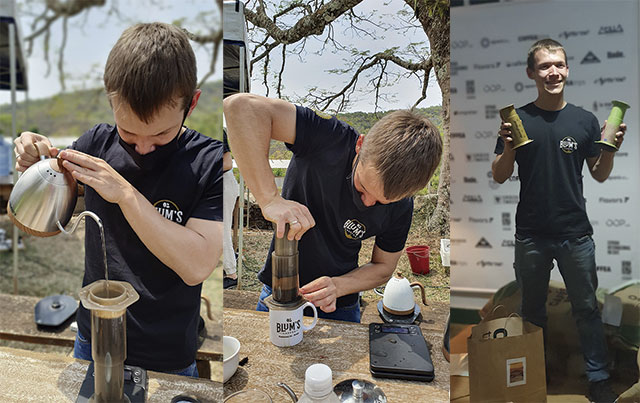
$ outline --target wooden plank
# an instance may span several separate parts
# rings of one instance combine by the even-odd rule
[[[37,326],[35,322],[34,308],[40,298],[36,297],[4,294],[0,294],[0,339],[11,340],[40,344],[73,347],[76,333],[70,330],[68,326],[52,331]],[[221,322],[205,320],[207,335],[196,356],[197,360],[222,361],[222,327]]]
[[[315,363],[324,363],[332,369],[334,384],[347,379],[366,379],[380,386],[391,402],[409,402],[417,400],[428,402],[440,402],[449,401],[449,365],[444,359],[439,347],[442,341],[442,333],[427,331],[424,335],[431,347],[431,353],[435,369],[435,379],[431,383],[373,378],[369,371],[368,325],[320,319],[314,329],[305,333],[303,341],[297,346],[282,348],[274,346],[269,340],[269,324],[268,313],[224,307],[224,333],[235,337],[241,342],[240,359],[248,357],[247,365],[240,367],[236,373],[224,386],[225,396],[240,390],[254,388],[263,390],[270,394],[274,401],[290,401],[283,389],[276,386],[277,382],[285,382],[300,396],[304,390],[304,374],[307,367]]]
[[[43,353],[0,347],[0,388],[3,402],[23,402],[27,401],[52,402],[74,402],[77,396],[88,367],[88,362],[54,354]],[[218,382],[165,374],[149,371],[148,376],[149,380],[147,402],[170,402],[173,397],[182,394],[186,394],[196,397],[202,402],[222,402],[222,385]]]

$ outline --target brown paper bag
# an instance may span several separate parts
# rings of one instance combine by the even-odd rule
[[[468,350],[470,402],[546,402],[546,383],[543,338],[542,329],[517,317],[511,317],[506,321],[510,328],[518,328],[514,323],[519,323],[519,328],[523,331],[518,335],[511,335],[509,331],[503,333],[496,324],[505,323],[505,318],[497,319],[478,325],[472,329],[472,336],[467,339]],[[491,338],[483,337],[490,332]]]

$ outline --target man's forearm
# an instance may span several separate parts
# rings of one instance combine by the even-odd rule
[[[593,178],[600,182],[604,182],[609,176],[613,168],[613,164],[614,152],[601,151],[600,155],[595,163],[591,169],[591,173]]]
[[[125,198],[119,204],[126,219],[146,247],[162,262],[178,274],[185,283],[192,286],[199,284],[207,278],[216,266],[222,252],[222,222],[212,222],[206,226],[215,232],[219,230],[219,236],[208,236],[208,238],[194,230],[173,222],[162,216],[145,197],[132,187]]]
[[[389,280],[396,266],[392,267],[385,263],[376,263],[370,262],[355,269],[343,275],[332,278],[337,290],[337,298],[362,291],[369,290],[384,284]]]
[[[492,172],[493,178],[496,182],[500,183],[504,183],[512,174],[514,169],[515,159],[515,150],[509,149],[505,148],[503,153],[496,156],[496,158],[492,164]]]

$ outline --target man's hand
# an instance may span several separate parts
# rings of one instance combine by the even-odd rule
[[[91,187],[104,199],[108,202],[118,204],[131,194],[133,189],[132,185],[128,182],[106,162],[102,159],[91,156],[75,150],[63,150],[60,154],[60,158],[63,159],[63,167],[69,171],[75,179]]]
[[[269,221],[276,223],[276,236],[281,239],[284,235],[285,226],[288,222],[291,225],[288,233],[288,239],[291,240],[295,239],[300,240],[303,234],[315,225],[315,221],[311,215],[307,207],[294,201],[284,199],[277,194],[271,201],[261,208],[263,216]]]
[[[513,148],[513,139],[511,136],[512,132],[511,131],[511,123],[503,122],[502,122],[498,133],[500,137],[502,137],[503,140],[505,145],[505,150],[512,150]]]
[[[323,276],[311,282],[300,288],[300,291],[305,299],[312,303],[326,313],[332,312],[336,310],[336,302],[338,295],[337,287],[331,277]]]
[[[16,164],[15,169],[20,172],[24,172],[29,167],[40,160],[40,156],[53,157],[57,156],[59,150],[51,145],[51,143],[47,137],[31,132],[23,132],[14,142],[15,145],[14,152],[16,156]]]
[[[624,136],[626,132],[627,128],[626,124],[625,123],[621,123],[618,130],[615,134],[615,139],[614,143],[617,148],[619,149],[624,139]],[[604,130],[608,121],[605,120],[604,124],[601,129],[601,140],[605,139],[604,138]]]

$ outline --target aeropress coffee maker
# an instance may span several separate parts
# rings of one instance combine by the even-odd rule
[[[298,259],[298,240],[289,241],[287,237],[290,227],[286,224],[283,238],[274,237],[274,252],[272,252],[272,294],[264,300],[269,309],[270,331],[270,340],[274,345],[282,347],[294,346],[302,341],[304,331],[311,330],[317,322],[317,310],[313,304],[303,299],[299,292]],[[303,324],[303,309],[309,307],[313,310],[314,316],[312,324],[308,327]]]

